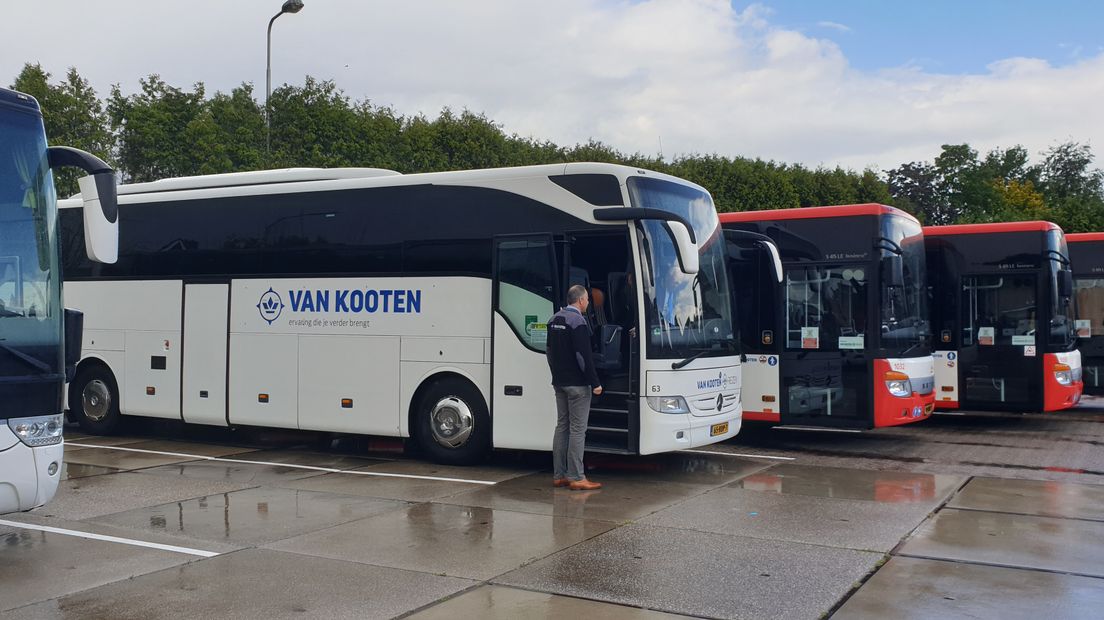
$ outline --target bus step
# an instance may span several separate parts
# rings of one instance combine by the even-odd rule
[[[627,434],[629,429],[621,428],[600,427],[596,426],[588,426],[588,432],[597,432],[616,433]]]
[[[585,452],[600,453],[627,455],[633,455],[637,452],[623,447],[607,446],[603,445],[601,446],[588,443],[585,448]]]
[[[619,409],[604,407],[591,407],[591,413],[610,414],[615,414],[624,416],[628,414],[628,409]]]

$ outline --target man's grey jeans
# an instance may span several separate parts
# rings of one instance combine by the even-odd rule
[[[557,421],[553,445],[554,479],[566,478],[576,481],[585,479],[583,464],[585,437],[593,392],[591,386],[554,386],[557,408]]]

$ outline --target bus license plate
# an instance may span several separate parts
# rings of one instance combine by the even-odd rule
[[[930,414],[932,413],[934,409],[934,403],[930,403],[925,405],[925,414]]]
[[[728,421],[727,422],[715,424],[711,426],[711,436],[715,436],[722,435],[728,432],[729,425]]]

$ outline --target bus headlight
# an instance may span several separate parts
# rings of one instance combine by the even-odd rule
[[[1059,384],[1064,386],[1069,385],[1073,382],[1073,373],[1071,367],[1066,364],[1059,363],[1054,365],[1054,372],[1055,378]]]
[[[62,442],[63,426],[63,415],[57,415],[9,419],[7,423],[12,432],[25,444],[31,447],[38,447],[56,444]]]
[[[666,414],[684,414],[689,413],[689,408],[687,403],[683,397],[679,396],[668,397],[664,396],[647,397],[647,402],[652,409],[658,412]]]
[[[900,372],[891,371],[884,374],[884,378],[887,389],[893,396],[900,397],[907,397],[912,395],[912,386],[908,375]]]

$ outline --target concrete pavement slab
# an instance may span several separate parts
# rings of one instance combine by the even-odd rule
[[[1060,571],[1104,578],[1104,523],[1080,520],[951,509],[942,510],[913,534],[898,554],[926,558],[955,560],[1004,566]]]
[[[222,481],[237,483],[246,486],[269,484],[278,484],[282,482],[323,475],[323,471],[256,463],[239,463],[207,460],[167,465],[154,468],[144,469],[140,473],[154,476],[184,479]]]
[[[1057,482],[982,478],[974,478],[948,503],[948,507],[1003,512],[1104,521],[1104,486]]]
[[[1104,606],[1104,579],[965,563],[898,557],[894,557],[869,580],[832,616],[833,620],[883,620],[889,618],[904,620],[927,620],[933,618],[999,618],[1003,620],[1076,619],[1098,617]]]
[[[430,573],[485,580],[605,532],[611,525],[596,521],[562,518],[480,508],[431,504],[418,504],[402,510],[393,511],[321,531],[311,533],[269,545],[273,549]]]
[[[53,500],[35,512],[47,516],[55,516],[72,520],[81,520],[136,508],[161,504],[168,502],[239,490],[252,485],[216,480],[195,480],[184,478],[170,479],[138,473],[123,472],[62,481]]]
[[[674,620],[688,617],[631,607],[487,584],[408,616],[403,620],[454,620],[458,618],[478,618],[482,620],[507,620],[549,618],[572,618],[592,620]]]
[[[121,446],[148,441],[150,437],[128,436],[94,436],[75,433],[66,430],[64,433],[64,438],[68,445],[69,442],[91,445],[102,446]],[[87,448],[79,446],[72,446],[71,450],[82,450]],[[71,447],[67,446],[67,452]]]
[[[144,543],[181,547],[219,554],[240,550],[245,546],[223,542],[201,541],[169,532],[157,532],[150,530],[139,532],[129,528],[86,521],[74,521],[61,518],[44,516],[34,511],[12,515],[6,515],[1,518],[9,521],[32,526],[42,526],[61,529],[79,538],[81,533],[126,539],[134,543],[136,547]]]
[[[708,491],[708,486],[679,483],[652,482],[643,477],[615,477],[605,480],[603,488],[595,491],[573,491],[562,488],[553,488],[551,473],[538,473],[501,482],[492,487],[485,487],[466,490],[435,501],[439,503],[481,507],[530,513],[620,522],[638,519]]]
[[[863,500],[887,503],[924,503],[934,508],[941,503],[965,481],[965,477],[935,474],[811,466],[792,464],[780,464],[763,471],[752,474],[729,485],[737,488],[774,493],[843,499]]]
[[[495,579],[494,583],[696,616],[749,619],[788,618],[817,618],[826,612],[882,560],[883,554],[633,524],[625,526]]]
[[[11,619],[112,618],[116,620],[140,620],[170,618],[284,618],[288,617],[337,619],[392,618],[471,586],[471,581],[258,549],[250,549],[143,576],[21,609],[11,615]]]
[[[521,466],[500,466],[491,464],[466,466],[452,466],[439,464],[428,461],[408,459],[398,459],[382,463],[368,466],[358,469],[364,471],[373,471],[421,476],[477,480],[491,482],[498,482],[537,472],[535,468]]]
[[[196,560],[195,556],[158,550],[137,548],[113,543],[0,525],[0,612],[67,594],[80,591]]]
[[[126,451],[107,448],[86,448],[82,449],[65,450],[64,460],[71,463],[109,467],[121,470],[132,470],[141,469],[176,463],[191,461],[202,457],[180,456],[174,456]]]
[[[96,518],[94,522],[142,531],[164,532],[196,539],[238,544],[257,545],[295,536],[404,507],[404,502],[300,490],[260,487],[218,494],[126,511]]]
[[[727,487],[712,491],[642,519],[640,523],[683,529],[864,550],[888,552],[929,515],[928,504],[897,504],[770,493]]]

